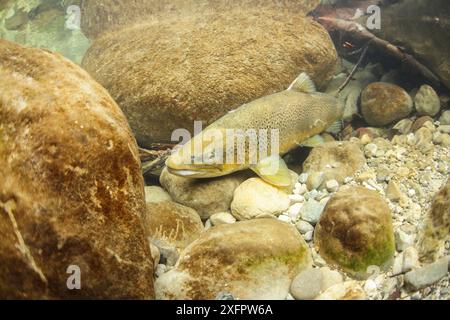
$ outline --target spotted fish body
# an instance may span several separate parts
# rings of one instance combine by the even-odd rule
[[[206,148],[202,155],[196,155],[193,147],[195,143],[199,143],[203,146],[207,145],[204,136],[215,130],[224,133],[228,129],[247,131],[248,130],[268,130],[270,136],[271,130],[279,130],[279,153],[282,155],[301,145],[310,145],[309,139],[325,131],[333,124],[342,118],[344,109],[343,104],[339,99],[331,95],[316,92],[313,84],[306,74],[301,74],[287,90],[264,97],[244,105],[222,117],[205,129],[202,134],[195,137],[183,147],[184,151],[189,150],[195,155],[191,159],[207,157],[211,149]],[[204,163],[186,164],[186,159],[176,153],[169,158],[166,164],[170,172],[183,176],[189,176],[193,178],[204,178],[222,176],[240,170],[251,168],[266,181],[275,185],[284,186],[290,184],[290,177],[286,166],[280,157],[269,160],[281,162],[280,170],[274,175],[268,175],[262,174],[260,168],[251,164],[249,160],[251,157],[248,143],[246,143],[246,164],[235,164],[205,165]],[[270,137],[267,141],[268,150],[272,149]],[[264,167],[264,159],[257,158],[258,162]],[[225,154],[226,143],[221,144]],[[236,143],[231,147],[237,148]]]

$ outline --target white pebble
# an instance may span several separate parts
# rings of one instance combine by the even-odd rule
[[[288,213],[289,217],[294,221],[297,220],[300,214],[301,210],[303,206],[304,205],[300,203],[296,203],[289,208]]]
[[[284,215],[280,215],[278,218],[278,220],[289,223],[291,222],[291,218],[289,216],[282,214]]]
[[[326,182],[326,187],[329,192],[337,192],[339,188],[339,182],[335,180],[330,180]]]
[[[307,182],[309,175],[308,173],[302,173],[299,177],[299,181],[301,184],[305,184]]]
[[[299,203],[303,203],[305,200],[305,199],[302,195],[296,194],[292,195],[289,195],[289,199],[291,200],[291,204]]]
[[[313,234],[314,232],[312,231],[311,231],[307,232],[307,233],[303,235],[305,241],[308,242],[309,242],[313,240]]]

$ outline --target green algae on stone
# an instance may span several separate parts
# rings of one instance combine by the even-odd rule
[[[298,273],[310,267],[312,262],[310,251],[304,240],[293,226],[275,219],[255,219],[211,228],[182,252],[178,263],[175,268],[158,278],[155,284],[157,299],[191,299],[198,300],[213,299],[221,292],[225,291],[230,293],[238,299],[285,299],[288,293],[291,282]]]
[[[395,240],[390,209],[385,201],[381,198],[377,192],[360,187],[345,187],[335,194],[328,204],[316,228],[315,235],[315,241],[316,247],[321,256],[329,263],[337,266],[356,278],[364,278],[368,276],[368,268],[375,265],[385,270],[390,264],[395,252]]]

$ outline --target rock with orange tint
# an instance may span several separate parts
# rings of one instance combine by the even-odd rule
[[[361,96],[361,107],[364,118],[369,125],[377,127],[381,127],[403,119],[409,116],[413,110],[414,103],[412,99],[406,91],[397,85],[381,82],[377,82],[371,84],[364,89]]]
[[[275,219],[257,219],[248,221],[214,227],[210,229],[183,251],[175,268],[158,278],[155,283],[155,291],[158,299],[180,299],[209,300],[214,299],[222,292],[230,293],[237,299],[245,300],[286,299],[291,283],[295,276],[303,270],[311,267],[312,261],[309,248],[295,228],[290,225]]]
[[[166,202],[151,203],[147,203],[147,212],[145,220],[145,226],[151,241],[158,246],[168,246],[181,250],[200,237],[204,230],[204,226],[198,214],[195,210],[176,203],[171,201],[164,201]]]
[[[153,262],[142,224],[145,207],[144,187],[137,146],[124,115],[103,87],[98,84],[83,70],[60,55],[37,49],[28,48],[0,39],[0,235],[0,298],[19,299],[78,298],[82,299],[103,298],[131,298],[144,299],[153,297]],[[69,276],[66,270],[80,270],[81,290],[69,290],[67,284]]]

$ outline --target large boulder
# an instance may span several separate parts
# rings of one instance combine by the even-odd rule
[[[145,207],[144,188],[136,142],[122,112],[104,89],[90,78],[86,72],[59,55],[0,40],[0,235],[0,298],[38,299],[55,298],[152,298],[154,294],[152,281],[153,267],[152,259],[142,224]],[[81,271],[81,290],[69,290],[67,284],[72,272]]]
[[[195,209],[203,220],[207,220],[212,215],[217,213],[229,211],[234,196],[234,192],[238,186],[248,178],[248,172],[240,172],[227,176],[210,179],[192,179],[177,176],[168,172],[166,167],[162,172],[160,179],[161,184],[168,192],[175,202],[179,203],[188,207]]]
[[[242,10],[238,8],[221,11],[201,12],[174,17],[169,15],[148,20],[142,23],[130,25],[102,35],[95,40],[82,61],[84,68],[108,90],[124,111],[140,145],[146,147],[155,142],[170,142],[175,129],[186,129],[193,133],[194,121],[204,121],[207,125],[240,106],[263,96],[286,89],[301,72],[307,72],[319,86],[324,85],[334,73],[337,62],[337,54],[329,35],[322,26],[294,11],[260,7]]]
[[[158,278],[155,283],[156,296],[160,299],[185,299],[206,300],[215,299],[219,294],[224,292],[232,294],[235,298],[245,300],[285,299],[288,295],[291,282],[296,275],[303,270],[311,267],[311,255],[308,247],[300,235],[293,226],[274,219],[258,219],[233,224],[217,226],[209,230],[183,252],[175,268]]]
[[[239,10],[247,10],[250,8],[258,8],[265,7],[288,10],[297,14],[304,15],[317,7],[321,0],[298,0],[284,1],[280,7],[280,0],[91,0],[82,2],[82,7],[81,26],[84,34],[93,39],[106,32],[110,32],[115,29],[119,29],[132,23],[141,22],[161,16],[174,15],[176,16],[197,13],[217,11],[222,12],[231,8]]]
[[[315,241],[316,249],[327,262],[341,268],[356,278],[363,278],[367,276],[369,267],[376,266],[383,268],[388,267],[395,253],[395,241],[390,208],[377,192],[361,187],[344,187],[334,195],[328,203],[323,214],[316,227],[315,234]]]

